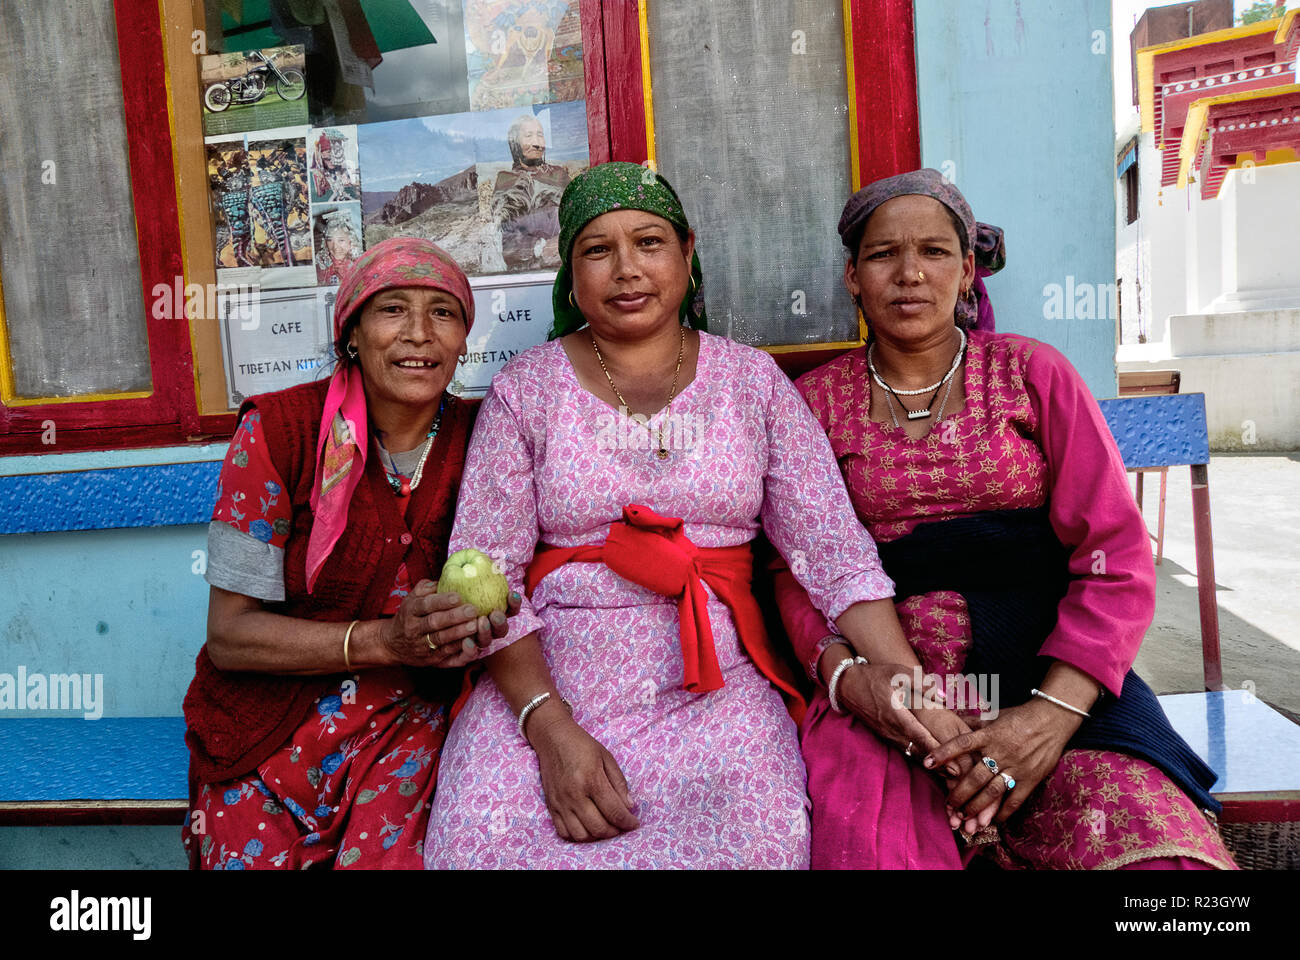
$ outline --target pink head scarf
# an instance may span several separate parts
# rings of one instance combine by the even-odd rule
[[[317,472],[310,502],[315,516],[307,551],[307,586],[310,594],[320,570],[346,526],[348,508],[354,491],[363,476],[368,449],[368,418],[361,366],[341,356],[329,386],[322,415],[316,455]],[[428,287],[448,292],[462,304],[468,333],[474,318],[474,298],[466,275],[447,253],[432,242],[420,238],[395,237],[373,246],[354,262],[339,284],[334,313],[334,338],[337,343],[347,323],[373,295],[387,289],[406,287]]]

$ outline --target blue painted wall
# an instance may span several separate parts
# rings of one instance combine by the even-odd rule
[[[103,716],[176,716],[193,671],[194,659],[204,640],[208,586],[201,573],[195,573],[195,551],[206,551],[206,524],[134,529],[0,535],[0,672],[12,675],[23,665],[29,674],[103,674]],[[0,711],[0,722],[9,717],[70,716],[71,714]]]
[[[0,672],[15,676],[20,665],[30,674],[103,674],[103,717],[177,716],[193,670],[193,660],[204,640],[208,587],[202,575],[206,561],[206,526],[215,492],[215,478],[226,444],[206,446],[0,458],[0,492],[4,509],[0,530],[46,530],[0,534]],[[166,475],[175,483],[156,498],[137,495]],[[65,507],[57,509],[35,497],[36,491],[53,486]],[[0,720],[71,714],[3,710]],[[124,515],[145,526],[122,527]]]
[[[1059,347],[1077,368],[1097,397],[1115,396],[1115,320],[1107,287],[1115,282],[1115,242],[1111,6],[1107,0],[1073,0],[1047,3],[1042,0],[915,0],[918,81],[923,165],[943,170],[966,195],[978,219],[1006,230],[1008,257],[1007,268],[987,281],[999,330],[1033,336]],[[1075,293],[1075,303],[1062,308],[1063,319],[1046,318],[1044,288],[1052,284]],[[1078,318],[1088,310],[1081,284],[1095,284],[1090,295],[1102,302],[1093,319]]]

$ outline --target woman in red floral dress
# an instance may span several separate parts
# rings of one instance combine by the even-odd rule
[[[446,393],[475,313],[467,277],[449,256],[429,241],[399,237],[375,246],[358,260],[340,285],[334,319],[338,365],[331,379],[253,398],[245,403],[222,470],[209,538],[207,577],[211,585],[207,638],[184,704],[190,757],[191,809],[183,835],[192,866],[213,869],[336,867],[419,868],[449,703],[459,689],[460,667],[508,626],[503,614],[481,617],[455,594],[439,593],[434,582],[444,558],[473,415],[472,406]]]

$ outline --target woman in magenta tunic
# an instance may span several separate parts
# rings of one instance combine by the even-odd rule
[[[1171,730],[1149,689],[1129,670],[1154,610],[1154,573],[1146,532],[1106,423],[1080,376],[1056,349],[1026,337],[966,329],[975,315],[977,226],[964,197],[935,171],[923,170],[876,182],[853,196],[839,230],[849,253],[845,281],[871,326],[871,342],[802,377],[797,384],[831,441],[859,518],[879,543],[886,571],[896,580],[898,614],[920,669],[892,683],[942,746],[881,732],[858,710],[837,711],[824,686],[811,706],[801,730],[812,804],[813,867],[956,867],[979,851],[1005,867],[1076,868],[1234,866],[1209,815],[1212,773]],[[792,576],[778,575],[778,599],[795,645],[814,679],[862,686],[871,670],[848,659],[857,646],[830,632]]]
[[[686,218],[668,183],[635,164],[613,163],[594,168],[571,183],[561,205],[563,269],[556,281],[557,339],[515,357],[493,381],[472,440],[450,550],[474,546],[498,558],[513,588],[529,594],[507,637],[488,648],[488,670],[447,736],[425,851],[429,867],[807,867],[808,845],[805,780],[795,727],[781,694],[800,712],[794,686],[766,645],[750,586],[750,542],[762,528],[780,551],[804,556],[818,575],[804,579],[816,608],[853,635],[898,627],[872,541],[855,518],[824,435],[787,378],[766,353],[696,330],[704,318],[694,297],[701,279]],[[915,736],[925,731],[901,708],[894,719]]]

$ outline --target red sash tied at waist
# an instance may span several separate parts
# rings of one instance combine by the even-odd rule
[[[660,516],[644,505],[625,506],[622,522],[611,523],[606,542],[566,548],[539,546],[526,572],[525,585],[530,599],[537,585],[549,574],[568,562],[602,562],[622,577],[665,596],[677,597],[684,671],[684,689],[697,694],[720,689],[724,684],[716,653],[707,607],[706,583],[731,611],[741,645],[762,674],[780,690],[797,725],[807,707],[797,688],[791,671],[773,649],[751,589],[753,559],[750,543],[718,548],[699,548],[685,535],[683,519]]]

